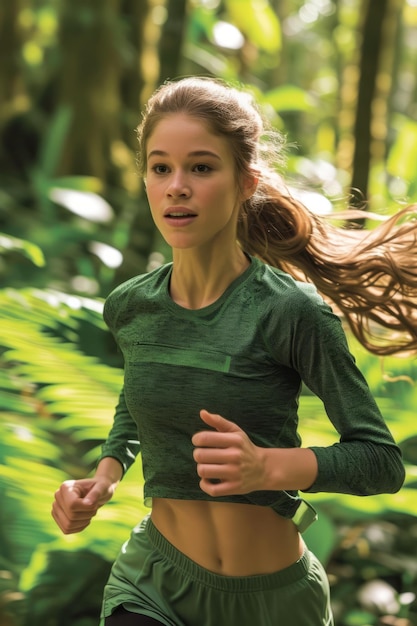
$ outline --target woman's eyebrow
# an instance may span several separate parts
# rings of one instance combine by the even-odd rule
[[[207,150],[197,150],[189,153],[189,156],[206,156],[213,157],[219,160],[221,160],[220,156],[217,154],[211,151]]]
[[[221,160],[221,159],[219,155],[211,151],[207,150],[196,150],[191,152],[186,156],[197,157],[202,157],[206,156],[213,157],[219,160]],[[148,159],[154,156],[160,156],[165,157],[169,156],[168,153],[162,150],[153,150],[148,154]]]

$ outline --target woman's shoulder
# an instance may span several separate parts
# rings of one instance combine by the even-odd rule
[[[120,314],[121,311],[131,305],[133,300],[135,305],[141,301],[146,300],[155,295],[164,283],[171,270],[172,264],[168,263],[148,272],[134,276],[116,286],[109,294],[105,300],[103,313],[106,323],[111,326],[112,321],[116,314]]]
[[[279,301],[281,306],[299,307],[320,306],[324,305],[324,300],[313,283],[299,280],[284,270],[274,267],[261,261],[257,260],[258,267],[257,276],[261,297],[271,301],[275,307]]]
[[[289,274],[281,270],[265,264],[259,275],[259,290],[254,302],[258,312],[258,322],[265,337],[272,338],[275,343],[278,335],[284,341],[292,341],[295,336],[304,342],[318,333],[329,333],[338,337],[342,332],[342,319],[338,312],[333,308],[333,304],[324,299],[314,284],[297,280]]]

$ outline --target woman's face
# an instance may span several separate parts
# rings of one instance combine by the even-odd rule
[[[234,161],[232,153],[227,142],[223,137],[213,134],[205,124],[196,118],[179,113],[168,115],[158,123],[148,140],[146,148],[147,165],[146,170],[146,189],[153,218],[157,227],[169,245],[177,249],[185,249],[234,244],[236,240],[236,224],[240,204],[243,199],[238,187]]]

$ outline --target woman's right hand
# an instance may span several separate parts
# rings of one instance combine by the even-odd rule
[[[105,476],[96,476],[93,478],[89,478],[77,480],[66,480],[55,493],[55,498],[52,507],[52,516],[57,524],[64,534],[69,534],[79,532],[83,530],[88,526],[100,507],[111,499],[118,483]]]

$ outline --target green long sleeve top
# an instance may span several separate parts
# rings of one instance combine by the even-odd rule
[[[340,320],[310,284],[296,282],[287,274],[252,258],[249,268],[234,281],[216,302],[202,309],[190,310],[177,305],[169,296],[170,264],[129,280],[115,289],[105,301],[104,317],[124,357],[124,384],[116,410],[113,425],[100,457],[110,456],[119,460],[126,471],[140,450],[143,464],[145,502],[150,502],[152,497],[239,502],[270,506],[284,517],[292,517],[300,502],[298,492],[258,491],[250,494],[213,498],[201,490],[193,456],[192,434],[206,427],[198,415],[202,408],[236,422],[256,445],[276,448],[301,446],[298,431],[298,401],[303,383],[322,400],[326,413],[341,438],[328,447],[312,447],[318,461],[318,476],[308,492],[324,491],[361,495],[397,492],[404,481],[404,469],[400,453],[367,386],[350,353]]]

